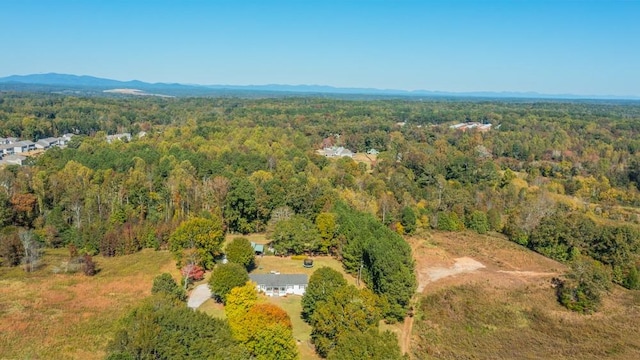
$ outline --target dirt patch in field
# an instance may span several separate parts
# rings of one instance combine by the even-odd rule
[[[495,286],[510,286],[514,284],[549,282],[551,278],[564,272],[566,267],[559,263],[534,253],[503,238],[496,236],[484,236],[467,233],[444,233],[437,232],[417,237],[413,237],[408,240],[412,248],[415,259],[419,293],[428,293],[448,286],[461,284],[469,282],[485,281]]]
[[[429,282],[437,281],[443,278],[459,274],[472,272],[486,267],[483,264],[469,257],[455,258],[455,263],[450,267],[434,267],[418,270],[418,286],[417,291],[422,292]]]

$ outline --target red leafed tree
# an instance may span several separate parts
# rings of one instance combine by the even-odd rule
[[[199,281],[203,279],[204,278],[204,274],[205,272],[203,268],[198,265],[194,264],[187,264],[181,270],[183,278],[184,278],[190,281]]]

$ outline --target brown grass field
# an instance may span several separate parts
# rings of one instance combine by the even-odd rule
[[[591,315],[582,315],[568,311],[557,303],[550,279],[567,271],[564,265],[541,256],[498,236],[483,236],[465,233],[435,233],[410,239],[416,260],[416,270],[424,288],[423,293],[417,297],[416,310],[409,344],[411,359],[640,359],[640,340],[635,333],[640,323],[640,294],[636,291],[629,291],[617,286],[606,297],[601,311]],[[432,282],[428,276],[430,268],[452,266],[459,257],[469,257],[483,264],[485,268],[466,273],[460,273]]]
[[[0,359],[103,359],[106,353],[105,349],[115,331],[119,319],[130,309],[150,294],[153,277],[163,272],[172,272],[177,279],[177,273],[170,252],[145,250],[137,254],[113,258],[94,257],[99,273],[92,278],[81,274],[53,274],[51,269],[69,256],[66,249],[46,250],[42,268],[28,275],[20,268],[0,268]]]

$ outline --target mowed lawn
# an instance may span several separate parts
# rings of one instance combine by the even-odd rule
[[[144,250],[136,254],[112,258],[94,257],[99,273],[92,278],[81,274],[54,274],[52,270],[68,257],[67,249],[55,249],[45,251],[42,268],[32,273],[26,273],[20,268],[0,268],[0,359],[103,359],[106,354],[106,347],[116,330],[119,319],[150,294],[153,278],[163,272],[171,272],[177,279],[177,271],[171,255],[168,251]]]

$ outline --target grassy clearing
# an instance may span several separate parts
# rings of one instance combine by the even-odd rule
[[[224,305],[218,303],[213,299],[209,299],[203,303],[197,310],[205,313],[213,317],[221,319],[226,319],[226,315],[224,311]]]
[[[315,352],[310,342],[311,326],[304,322],[300,315],[302,310],[301,303],[301,296],[287,296],[285,297],[268,297],[268,301],[284,309],[289,315],[292,322],[294,339],[296,339],[301,356],[301,359],[320,359]]]
[[[53,274],[52,269],[68,257],[68,252],[64,249],[46,250],[43,260],[43,266],[36,272],[27,274],[20,269],[0,268],[0,336],[0,358],[26,358],[51,359],[55,358],[84,359],[100,359],[105,357],[105,348],[116,328],[118,320],[130,309],[150,294],[152,279],[161,272],[172,272],[177,278],[175,267],[169,252],[158,252],[147,250],[131,255],[113,258],[94,257],[100,271],[96,276],[90,278],[80,274]]]
[[[602,311],[588,316],[570,312],[558,304],[551,283],[552,274],[561,274],[567,269],[564,265],[543,257],[500,237],[475,235],[470,233],[447,233],[433,232],[429,241],[438,248],[424,247],[418,239],[413,239],[418,271],[434,266],[448,266],[457,257],[468,256],[483,263],[487,267],[473,273],[461,274],[427,284],[417,302],[412,335],[411,354],[414,359],[619,359],[640,359],[640,339],[635,334],[640,322],[640,292],[615,287],[605,299]],[[541,275],[530,275],[537,272]]]
[[[498,291],[479,284],[452,287],[424,297],[419,306],[419,313],[414,330],[413,356],[417,359],[435,358],[446,359],[472,358],[477,359],[504,359],[508,358],[531,359],[548,359],[552,358],[573,359],[640,359],[640,340],[635,334],[638,325],[639,303],[622,290],[617,288],[615,305],[595,315],[587,316],[571,313],[554,303],[553,292],[547,296],[538,293],[523,296],[522,290]]]
[[[269,273],[272,271],[278,271],[284,274],[306,274],[310,277],[315,270],[324,266],[329,267],[343,274],[346,280],[350,283],[356,285],[356,278],[349,274],[345,273],[341,262],[329,256],[321,256],[313,257],[314,263],[313,268],[305,268],[303,265],[303,260],[294,260],[290,257],[268,256],[258,257],[256,259],[256,269],[251,273],[256,274],[262,274]]]

